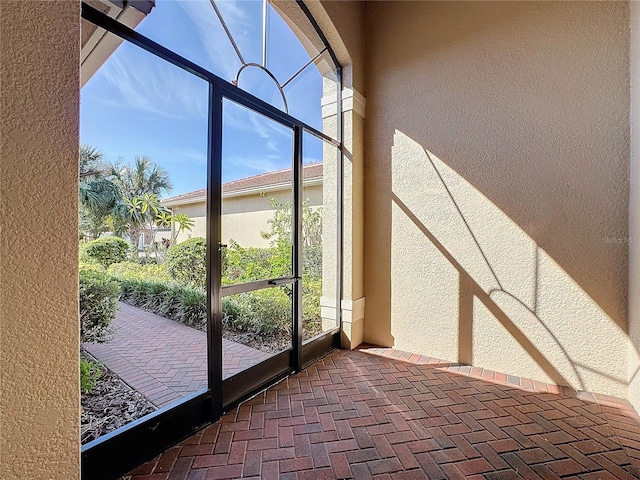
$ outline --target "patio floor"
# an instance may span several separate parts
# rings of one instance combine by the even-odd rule
[[[353,351],[336,351],[300,373],[290,377],[230,412],[220,420],[138,468],[123,478],[137,480],[197,480],[221,478],[340,479],[458,479],[628,479],[637,478],[640,464],[640,419],[627,402],[473,368],[447,364],[434,359],[392,350],[372,347]]]
[[[106,344],[84,344],[83,348],[96,358],[133,388],[142,394],[158,407],[162,407],[189,394],[207,388],[207,358],[206,333],[154,314],[120,302],[118,311],[113,323],[115,330],[114,338]],[[268,354],[241,344],[223,339],[223,375],[225,379],[269,357]]]

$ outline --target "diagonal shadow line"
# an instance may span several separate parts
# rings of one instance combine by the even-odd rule
[[[535,275],[534,309],[532,309],[523,301],[519,297],[504,289],[488,258],[473,231],[456,200],[437,167],[429,151],[423,148],[424,152],[436,173],[467,229],[482,256],[484,261],[493,275],[499,287],[488,292],[489,296],[495,292],[501,292],[512,298],[530,312],[547,332],[554,340],[571,366],[582,388],[585,386],[582,377],[576,367],[574,362],[562,344],[556,338],[551,330],[537,314],[538,288],[539,248],[536,244],[536,258],[534,275]]]
[[[626,383],[630,384],[634,381],[636,377],[640,372],[640,366],[638,366],[634,371],[632,375],[630,376],[628,382]]]
[[[612,375],[608,374],[605,372],[584,364],[576,361],[575,365],[583,369],[591,372],[596,374],[601,377],[606,378],[614,382],[622,385],[627,386],[629,382],[621,379]],[[635,371],[631,378],[637,374],[640,369],[640,367],[635,370]]]
[[[480,244],[469,224],[461,209],[433,160],[431,154],[425,149],[423,149],[428,159],[441,182],[467,229],[484,260],[501,290],[503,287],[499,279]]]
[[[558,385],[569,385],[569,383],[553,365],[535,346],[527,337],[512,321],[493,300],[468,273],[449,251],[444,246],[415,215],[403,201],[393,192],[391,192],[392,199],[396,204],[440,252],[456,269],[469,287],[471,291],[500,322],[503,326],[527,352],[547,375]],[[568,358],[571,365],[575,368],[570,358]],[[559,344],[555,336],[552,335],[555,341]]]
[[[584,387],[584,383],[580,374],[575,366],[576,362],[573,361],[564,347],[556,338],[552,331],[538,315],[535,311],[528,307],[525,302],[524,302],[515,295],[503,289],[493,289],[488,292],[489,298],[493,293],[498,292],[503,293],[511,298],[519,304],[538,320],[540,324],[554,340],[567,360],[568,360],[578,379],[582,388]],[[537,284],[537,277],[536,282]]]

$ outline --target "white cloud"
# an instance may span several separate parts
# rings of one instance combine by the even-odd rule
[[[203,47],[214,67],[214,72],[229,81],[234,78],[241,64],[209,0],[178,1],[178,4],[184,11],[196,28]],[[229,28],[248,25],[245,14],[235,1],[226,1],[216,3],[225,21]]]
[[[117,90],[120,98],[113,98],[106,100],[112,104],[132,108],[172,118],[182,118],[188,116],[201,117],[207,113],[208,103],[208,91],[206,83],[194,76],[168,63],[132,46],[124,44],[99,72],[105,80]]]
[[[289,128],[282,125],[233,102],[225,102],[223,110],[223,120],[225,129],[233,130],[245,133],[247,141],[256,136],[267,140],[265,144],[266,148],[277,151],[282,150],[283,145],[286,149],[290,149],[293,133]]]

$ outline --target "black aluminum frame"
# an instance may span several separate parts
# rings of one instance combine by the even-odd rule
[[[342,72],[336,56],[315,20],[302,0],[296,0],[318,34],[334,63],[338,83],[337,100],[337,140],[331,137],[222,79],[211,72],[168,49],[83,2],[81,13],[83,19],[208,82],[209,92],[207,164],[208,187],[207,210],[207,314],[208,389],[188,396],[83,446],[81,451],[82,477],[86,479],[110,479],[117,478],[209,424],[218,420],[222,414],[256,393],[288,375],[300,370],[340,345],[340,327],[303,342],[302,336],[302,190],[303,132],[308,133],[336,147],[338,171],[337,260],[336,319],[341,328],[342,266],[343,241],[342,236],[343,209]],[[294,288],[292,348],[230,378],[222,380],[222,326],[219,320],[222,291],[221,279],[222,133],[222,108],[224,97],[292,129],[294,136],[294,221],[293,238],[294,248],[292,276],[274,280],[277,284],[292,283]],[[263,288],[262,282],[256,282],[254,289]]]

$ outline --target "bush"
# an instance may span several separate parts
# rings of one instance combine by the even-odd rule
[[[206,240],[202,238],[193,238],[171,247],[164,265],[142,265],[132,262],[124,262],[111,265],[107,270],[120,285],[122,292],[121,299],[130,304],[193,327],[206,331],[207,314],[205,289],[206,285]],[[291,286],[282,286],[235,295],[222,298],[223,325],[233,330],[271,336],[291,331],[292,313]],[[223,252],[223,285],[291,275],[291,244],[281,240],[266,248],[244,248],[231,240],[229,246]],[[320,300],[322,288],[322,260],[321,247],[305,247],[303,293],[303,327],[307,335],[314,335],[321,331]],[[169,278],[177,283],[172,284]]]
[[[292,310],[290,287],[276,287],[229,296],[222,299],[223,325],[227,328],[242,332],[249,332],[270,337],[278,334],[291,332]],[[121,289],[121,300],[127,303],[203,331],[207,329],[206,293],[198,289],[173,284],[132,279],[115,278]],[[321,324],[319,300],[321,293],[321,279],[304,279],[303,286],[303,326],[308,337],[321,332]]]
[[[271,288],[222,298],[223,323],[225,327],[240,331],[252,332],[260,335],[269,336],[291,331],[292,315],[292,304],[287,289],[279,288]]]
[[[172,279],[183,285],[204,289],[206,288],[206,239],[199,237],[186,240],[169,248],[166,257],[166,262],[167,270]]]
[[[222,280],[224,285],[228,284],[248,282],[258,280],[286,276],[291,274],[291,244],[282,242],[273,247],[266,248],[242,247],[232,240],[224,251],[222,262]]]
[[[87,394],[91,393],[97,380],[101,377],[102,373],[101,363],[80,359],[80,384],[81,392]]]
[[[120,298],[125,302],[200,330],[206,331],[207,320],[206,299],[204,292],[188,287],[164,283],[130,279],[118,279],[122,293]]]
[[[106,273],[82,265],[79,272],[79,292],[81,335],[81,342],[103,343],[108,340],[112,332],[110,325],[116,313],[119,290],[118,283],[112,280]]]
[[[321,332],[322,327],[320,303],[320,299],[322,292],[322,278],[317,279],[304,277],[302,286],[303,294],[302,299],[303,321],[303,328],[310,337]]]
[[[86,251],[86,247],[87,243],[82,243],[80,244],[79,253],[79,262],[82,263],[97,263],[91,258],[90,258]]]
[[[303,269],[304,275],[318,279],[322,277],[322,246],[305,246],[303,249]]]
[[[111,264],[106,271],[115,278],[122,279],[161,282],[170,282],[171,278],[164,263],[159,265],[155,263],[142,264],[137,262],[128,261]]]
[[[117,237],[104,237],[89,242],[83,246],[83,252],[81,258],[86,254],[89,259],[99,263],[105,268],[109,267],[111,264],[125,261],[130,247],[128,243],[124,239]]]

